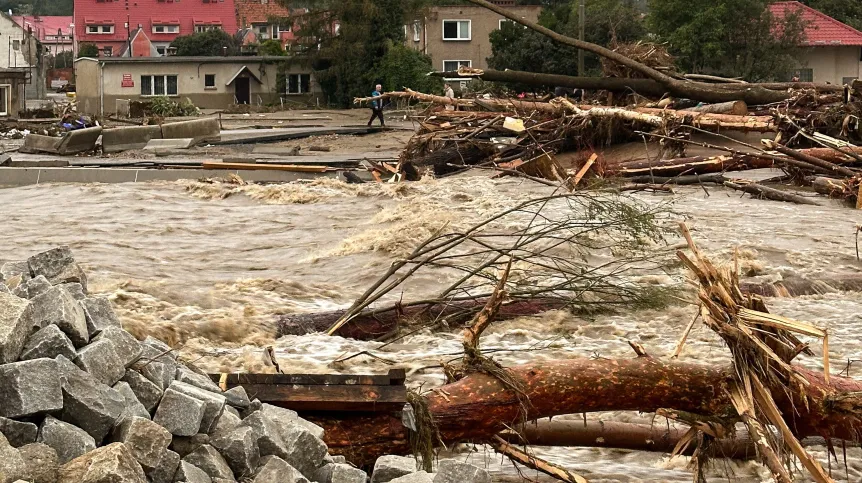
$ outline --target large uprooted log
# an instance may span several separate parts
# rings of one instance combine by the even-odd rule
[[[734,412],[727,390],[732,383],[732,369],[728,367],[711,367],[646,357],[631,359],[577,359],[550,361],[513,367],[507,370],[514,380],[521,381],[522,398],[494,376],[477,373],[428,393],[416,405],[417,415],[427,409],[443,443],[483,442],[509,427],[516,427],[525,419],[523,399],[530,402],[526,406],[526,421],[558,415],[591,412],[627,411],[654,412],[664,407],[706,416],[723,417]],[[862,403],[862,382],[833,376],[827,384],[821,374],[795,367],[807,383],[804,393],[788,398],[781,387],[771,392],[796,437],[817,436],[858,441],[862,428],[855,405]],[[332,453],[343,454],[355,464],[371,464],[380,455],[397,453],[408,454],[412,452],[409,432],[398,415],[386,416],[377,415],[338,420],[314,420],[326,429],[326,442]]]
[[[461,301],[439,302],[397,305],[378,310],[371,309],[363,311],[351,319],[350,323],[342,326],[334,334],[339,336],[361,340],[373,340],[390,334],[401,328],[443,325],[451,327],[461,327],[473,317],[474,313],[486,304],[486,298]],[[285,335],[299,335],[318,332],[325,332],[338,322],[347,312],[347,309],[316,313],[282,315],[277,321],[278,338]],[[503,304],[498,313],[498,319],[502,320],[538,314],[567,307],[571,302],[560,298],[540,297],[522,300],[514,300],[509,303]]]
[[[457,71],[434,72],[430,75],[449,79],[456,78],[470,79],[477,78],[491,82],[499,82],[514,83],[538,87],[563,87],[575,89],[594,90],[602,90],[619,93],[627,93],[634,92],[647,97],[661,98],[669,91],[663,84],[652,79],[609,77],[582,77],[509,70],[502,71],[489,69],[465,69]],[[736,85],[754,86],[770,90],[785,91],[792,89],[813,89],[819,92],[843,92],[843,86],[828,84],[804,83],[768,83],[748,84],[743,82]]]
[[[485,0],[468,0],[469,2],[486,8],[516,23],[523,25],[548,37],[562,44],[587,51],[610,60],[639,73],[663,86],[667,92],[676,97],[711,103],[742,100],[752,105],[770,104],[791,99],[792,93],[786,90],[774,90],[753,84],[739,84],[735,83],[715,84],[676,79],[666,74],[602,46],[559,34],[534,22],[525,19],[509,9],[491,3]]]
[[[678,252],[679,257],[698,279],[699,314],[707,326],[723,338],[732,356],[732,366],[714,367],[653,358],[639,344],[629,343],[639,357],[631,359],[574,359],[536,362],[506,369],[479,352],[479,336],[490,325],[505,298],[513,259],[509,259],[492,295],[464,334],[464,358],[462,364],[443,368],[451,383],[423,394],[414,393],[408,398],[412,411],[407,414],[356,416],[336,421],[320,418],[315,421],[326,429],[328,447],[360,464],[369,464],[379,455],[397,452],[418,454],[429,471],[434,447],[462,442],[490,443],[497,450],[511,455],[497,435],[502,431],[556,415],[614,411],[654,412],[690,426],[672,452],[680,455],[688,446],[696,445],[691,461],[698,481],[703,481],[703,470],[711,457],[718,457],[718,442],[733,435],[736,422],[744,422],[761,462],[766,465],[778,483],[792,482],[788,454],[795,456],[816,482],[832,482],[819,463],[806,452],[799,440],[812,435],[855,442],[862,438],[862,382],[829,375],[828,333],[812,325],[770,314],[760,298],[743,295],[733,266],[715,266],[698,250],[685,226],[682,227],[692,255]],[[815,372],[790,363],[801,353],[814,354],[796,335],[822,339],[824,372]],[[518,453],[514,458],[551,474],[559,470]],[[684,332],[676,353],[680,354],[690,328]],[[567,472],[564,481],[586,481]]]

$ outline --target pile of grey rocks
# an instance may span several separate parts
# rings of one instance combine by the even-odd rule
[[[171,483],[175,482],[204,483],[246,482],[255,483],[367,483],[367,473],[348,464],[343,457],[329,455],[322,428],[299,417],[294,411],[250,400],[242,386],[225,391],[194,366],[182,364],[168,345],[150,337],[141,342],[124,330],[108,299],[88,296],[87,278],[68,247],[60,247],[32,256],[28,260],[0,265],[0,483]],[[371,483],[490,483],[488,472],[470,465],[444,461],[435,475],[418,471],[413,457],[385,456],[377,460]]]

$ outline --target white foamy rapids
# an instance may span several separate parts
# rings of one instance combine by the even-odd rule
[[[490,180],[480,177],[424,181],[419,183],[348,185],[331,180],[268,186],[242,186],[193,182],[114,185],[42,185],[0,190],[4,229],[0,234],[1,261],[19,260],[56,245],[69,245],[90,275],[92,292],[110,296],[126,327],[140,337],[151,334],[182,348],[181,355],[211,371],[274,371],[262,357],[262,346],[273,345],[279,363],[294,372],[384,372],[393,366],[408,369],[410,386],[432,387],[442,383],[441,363],[457,359],[462,348],[458,332],[420,332],[388,345],[315,335],[274,339],[276,314],[323,311],[348,306],[400,256],[443,227],[452,232],[527,199],[551,193],[547,187],[515,179]],[[836,204],[815,207],[741,198],[738,193],[712,188],[708,198],[700,188],[677,188],[673,210],[688,221],[696,240],[706,253],[727,259],[736,250],[743,273],[774,279],[859,272],[854,235],[860,214]],[[672,355],[682,331],[694,314],[694,306],[680,306],[582,318],[561,311],[495,323],[481,342],[496,360],[507,365],[567,357],[632,357],[628,341],[639,341],[653,357]],[[539,455],[588,475],[591,481],[692,481],[684,459],[668,461],[660,454],[599,449],[537,448]],[[833,373],[843,370],[847,359],[862,359],[862,345],[856,336],[862,305],[861,294],[833,294],[767,301],[773,312],[828,327]],[[730,361],[727,350],[713,332],[697,325],[687,342],[681,359],[713,364]],[[450,273],[429,271],[404,285],[405,300],[436,293],[453,281]],[[509,481],[516,474],[509,463],[483,450],[471,456],[461,451],[456,456],[489,463],[497,479]],[[762,481],[768,476],[754,463],[729,463],[737,481]],[[679,266],[671,272],[643,273],[640,283],[667,284],[680,280],[685,272]],[[848,449],[850,482],[862,479],[862,453]],[[610,413],[589,417],[649,423],[652,418],[634,413]],[[668,201],[668,195],[636,194],[650,205]],[[821,368],[820,356],[801,358],[808,367]],[[832,463],[835,479],[846,480],[842,464]],[[721,467],[709,473],[717,480],[724,473]],[[365,350],[368,354],[337,362]],[[825,450],[816,449],[825,466]]]

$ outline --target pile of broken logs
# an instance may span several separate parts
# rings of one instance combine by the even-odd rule
[[[606,71],[628,77],[577,77],[526,72],[482,70],[462,67],[458,72],[437,72],[430,74],[446,78],[477,79],[552,89],[556,87],[576,88],[599,94],[590,105],[563,97],[540,101],[497,98],[449,98],[410,90],[386,93],[382,97],[405,99],[430,106],[417,120],[420,128],[401,155],[399,166],[379,172],[400,179],[418,179],[426,170],[440,177],[467,169],[482,168],[498,172],[494,175],[516,175],[571,190],[587,187],[603,187],[623,179],[624,189],[651,188],[670,192],[670,185],[714,183],[761,198],[805,204],[819,204],[814,192],[861,205],[859,193],[862,166],[862,80],[847,86],[797,82],[755,83],[704,75],[681,75],[654,64],[668,63],[656,48],[636,46],[650,55],[626,57],[624,49],[612,50],[550,31],[484,0],[468,0],[560,42],[602,56]],[[780,177],[758,182],[724,173],[775,167],[785,172]],[[643,156],[620,159],[605,155],[606,149],[628,144],[643,147]],[[759,133],[766,139],[745,140]],[[372,98],[361,98],[356,104],[368,103]],[[699,154],[688,154],[692,145]]]

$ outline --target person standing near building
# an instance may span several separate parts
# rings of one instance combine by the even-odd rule
[[[372,109],[372,114],[371,118],[368,123],[369,128],[375,119],[375,118],[379,118],[381,127],[385,127],[385,121],[383,115],[383,101],[382,97],[383,93],[382,85],[377,84],[374,91],[372,93],[372,98],[374,98],[371,103]]]
[[[455,96],[454,91],[449,83],[445,83],[444,86],[444,95],[446,98],[454,100]],[[455,110],[454,104],[448,104],[445,106],[445,110]]]

